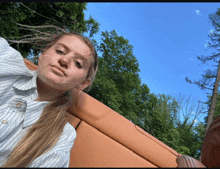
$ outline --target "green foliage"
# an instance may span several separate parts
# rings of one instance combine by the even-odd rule
[[[85,21],[87,30],[86,32],[89,32],[89,36],[90,38],[94,36],[93,35],[97,33],[99,30],[99,25],[101,25],[97,22],[90,16],[89,20],[87,20]]]
[[[201,122],[200,122],[195,126],[194,131],[195,129],[195,136],[197,140],[197,148],[198,150],[199,151],[195,152],[195,158],[198,159],[199,159],[199,157],[201,153],[202,144],[204,139],[205,132],[205,128],[206,128],[205,124]]]
[[[174,99],[170,96],[169,95],[167,96],[163,94],[159,94],[157,99],[157,103],[154,108],[154,111],[148,114],[151,116],[151,124],[147,124],[152,126],[151,128],[151,132],[153,136],[154,136],[166,144],[174,149],[176,149],[177,146],[178,148],[179,136],[180,138],[179,134],[178,129],[177,131],[175,127],[176,117],[175,119],[176,115],[177,112],[175,106],[177,106],[175,99]]]
[[[105,74],[106,68],[106,64],[103,59],[104,58],[99,58],[99,72],[98,70],[92,89],[87,93],[89,94],[108,106],[119,113],[122,114],[120,108],[122,101],[123,96],[119,91],[116,85],[113,80],[106,77]]]
[[[180,146],[179,151],[179,153],[183,155],[187,155],[191,153],[190,152],[189,148],[188,148],[184,146]]]
[[[218,115],[220,114],[220,92],[217,97],[217,100],[215,110],[213,119]],[[209,101],[208,102],[210,102],[210,98],[209,96]],[[209,104],[211,103],[207,103]]]
[[[114,110],[121,114],[135,123],[137,123],[138,119],[137,116],[139,113],[137,110],[137,106],[136,102],[141,101],[140,97],[141,90],[148,90],[144,91],[142,96],[144,97],[144,93],[147,94],[150,92],[146,85],[141,88],[141,82],[138,73],[140,71],[138,67],[138,63],[135,57],[132,52],[133,48],[129,43],[129,41],[125,39],[121,36],[118,36],[115,30],[114,30],[110,32],[102,32],[102,36],[100,44],[96,44],[98,50],[102,55],[99,59],[99,70],[97,74],[96,79],[94,83],[94,87],[92,89],[89,93],[92,96],[107,105]]]
[[[99,25],[91,16],[88,21],[84,19],[84,10],[86,10],[86,3],[70,2],[50,2],[38,3],[28,2],[24,3],[18,2],[12,2],[8,3],[0,3],[0,36],[1,36],[7,39],[14,39],[12,40],[20,39],[21,37],[30,33],[27,29],[24,29],[17,25],[16,23],[32,26],[53,25],[58,26],[67,30],[81,32],[79,33],[89,32],[91,37],[99,31]],[[11,44],[14,48],[20,51],[23,57],[27,57],[31,53],[35,55],[39,55],[39,51],[34,45],[26,44],[20,44],[19,47],[15,44]]]
[[[196,158],[196,154],[199,149],[200,149],[201,145],[201,143],[199,143],[195,133],[194,128],[190,128],[191,124],[190,122],[186,122],[189,120],[187,118],[183,123],[179,123],[177,128],[175,128],[179,131],[180,135],[179,142],[179,147],[176,148],[177,151],[182,153],[184,155],[188,155],[192,157]]]
[[[157,97],[157,101],[153,108],[150,112],[145,109],[146,113],[146,118],[141,119],[145,119],[145,123],[141,123],[140,127],[141,127],[158,139],[178,152],[185,155],[188,155],[197,159],[199,159],[200,152],[204,135],[205,127],[203,123],[199,123],[193,127],[193,121],[190,121],[190,116],[185,116],[184,120],[180,122],[179,115],[185,111],[186,111],[185,107],[181,105],[180,98],[177,102],[177,99],[169,95],[159,94]],[[187,107],[196,106],[189,100]],[[183,98],[186,100],[189,98]]]

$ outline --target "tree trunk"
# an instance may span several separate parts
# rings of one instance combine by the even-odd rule
[[[219,85],[220,77],[220,59],[219,62],[217,74],[216,80],[214,85],[213,94],[211,100],[211,105],[209,109],[207,123],[206,127],[206,131],[205,136],[207,132],[209,127],[213,120],[214,113],[217,99]]]

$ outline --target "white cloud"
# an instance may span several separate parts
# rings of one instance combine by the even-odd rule
[[[192,110],[191,114],[195,114],[197,113],[194,113]]]
[[[195,124],[199,121],[195,119],[194,121],[194,125]]]
[[[195,12],[197,15],[201,15],[200,10],[195,10]]]

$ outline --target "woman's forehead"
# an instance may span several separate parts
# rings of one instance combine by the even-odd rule
[[[65,36],[58,40],[55,45],[58,44],[65,45],[65,48],[66,46],[69,50],[73,50],[81,53],[86,53],[87,55],[92,53],[90,48],[81,38],[76,36],[77,35],[65,35]]]

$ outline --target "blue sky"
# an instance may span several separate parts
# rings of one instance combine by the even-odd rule
[[[214,28],[208,18],[208,15],[217,11],[220,7],[220,3],[88,3],[85,13],[85,19],[88,19],[90,15],[100,23],[100,32],[94,37],[98,42],[100,39],[100,35],[102,31],[112,31],[114,28],[118,35],[128,39],[130,44],[134,47],[133,52],[139,63],[141,81],[147,85],[152,93],[159,94],[164,94],[175,95],[182,93],[186,95],[190,95],[197,100],[205,101],[207,100],[206,93],[210,91],[202,91],[198,86],[191,84],[185,82],[185,77],[198,80],[201,78],[201,74],[210,67],[212,70],[212,63],[200,66],[196,56],[202,55],[208,55],[211,51],[205,51],[205,44],[210,40],[208,36],[210,30]]]

